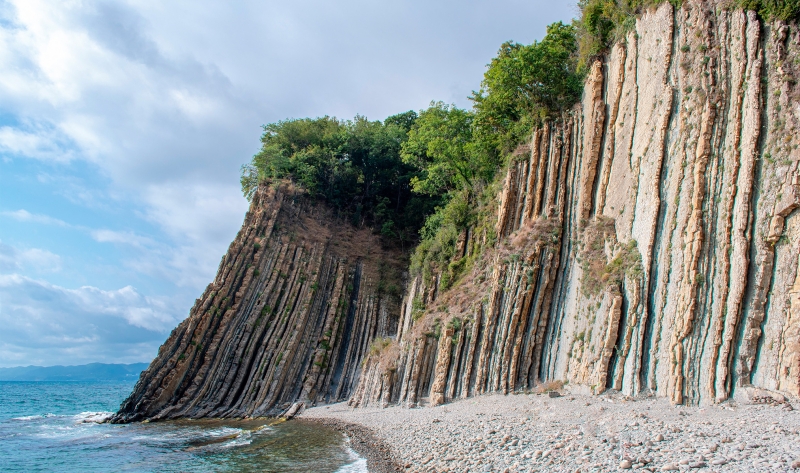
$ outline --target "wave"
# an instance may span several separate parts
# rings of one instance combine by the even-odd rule
[[[352,462],[339,468],[335,473],[368,473],[367,463],[366,459],[358,455],[352,448],[348,446],[347,448],[347,452]]]
[[[57,417],[64,417],[55,414],[49,413],[41,414],[25,416],[11,418],[10,420],[19,421],[28,421],[46,418]]]
[[[98,423],[96,424],[104,423],[109,420],[114,413],[112,412],[83,412],[72,417],[78,422],[76,423]]]

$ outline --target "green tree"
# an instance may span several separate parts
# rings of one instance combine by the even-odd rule
[[[475,137],[488,152],[508,153],[522,141],[534,126],[544,118],[553,116],[575,104],[580,98],[583,86],[583,76],[577,70],[577,54],[578,46],[575,27],[558,22],[548,26],[546,35],[543,40],[527,46],[508,41],[502,45],[497,55],[489,65],[479,91],[473,92],[472,98],[476,112],[475,121]]]
[[[417,239],[417,231],[441,200],[439,196],[423,196],[412,194],[410,181],[420,173],[413,167],[400,159],[401,148],[418,115],[412,111],[388,117],[384,123],[369,120],[362,116],[346,121],[325,117],[310,119],[286,120],[265,125],[262,137],[262,148],[242,170],[241,182],[244,195],[250,199],[261,182],[288,179],[299,185],[311,195],[321,199],[351,219],[354,224],[370,226],[387,238],[404,244]]]
[[[402,144],[401,157],[403,161],[419,170],[421,174],[412,178],[411,183],[413,191],[421,194],[436,195],[466,187],[471,187],[476,176],[480,175],[483,166],[473,148],[472,133],[473,113],[442,102],[432,102],[429,108],[421,112],[408,134],[408,140]]]

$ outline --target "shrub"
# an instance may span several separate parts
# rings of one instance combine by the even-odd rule
[[[598,217],[583,229],[583,238],[580,256],[582,271],[582,291],[586,296],[595,294],[614,284],[618,285],[622,283],[625,277],[638,278],[643,275],[642,260],[635,240],[631,240],[628,244],[620,246],[617,241],[614,225],[614,220],[606,217]],[[607,244],[613,253],[613,256],[609,262],[605,251]]]
[[[392,344],[392,339],[387,337],[383,338],[377,336],[370,345],[369,350],[369,354],[372,356],[377,356],[381,354],[384,350]]]

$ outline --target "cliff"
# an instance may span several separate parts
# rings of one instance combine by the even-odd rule
[[[263,185],[256,191],[242,228],[222,260],[216,277],[196,302],[189,315],[171,334],[112,421],[121,422],[178,418],[263,416],[279,414],[295,401],[332,402],[348,399],[357,380],[362,359],[375,338],[397,332],[398,297],[391,289],[400,285],[399,277],[406,264],[397,254],[383,248],[379,239],[368,230],[358,230],[325,207],[285,183],[279,187]]]
[[[800,396],[800,205],[798,68],[800,64],[800,31],[779,21],[765,22],[752,13],[720,8],[723,3],[694,0],[675,10],[667,1],[641,15],[628,35],[590,68],[581,102],[558,119],[544,123],[510,159],[496,197],[478,223],[461,234],[451,266],[468,268],[457,281],[424,272],[408,281],[403,302],[398,299],[406,261],[366,229],[358,230],[326,207],[287,185],[258,187],[241,231],[221,263],[218,275],[163,346],[114,420],[119,422],[149,419],[275,415],[299,400],[307,404],[346,400],[355,406],[436,404],[489,392],[512,392],[565,384],[573,391],[596,394],[612,389],[628,394],[667,397],[674,403],[703,404],[725,401],[750,385]]]
[[[627,37],[590,69],[581,103],[561,118],[535,130],[528,149],[510,163],[497,204],[495,231],[499,242],[483,252],[468,274],[446,291],[439,287],[439,278],[411,280],[402,311],[396,343],[367,361],[351,405],[433,403],[495,391],[529,390],[544,382],[567,383],[570,389],[596,394],[612,388],[630,395],[647,394],[668,397],[673,403],[716,403],[735,395],[739,386],[752,385],[800,396],[800,220],[796,211],[800,204],[797,67],[800,62],[800,31],[778,21],[765,23],[752,12],[721,9],[715,2],[685,1],[679,10],[666,3],[643,14]],[[486,232],[466,231],[455,259],[488,242]]]

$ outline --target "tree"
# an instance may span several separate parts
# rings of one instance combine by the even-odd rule
[[[554,116],[575,104],[580,98],[583,86],[583,77],[577,70],[577,54],[578,46],[573,26],[558,22],[548,26],[546,36],[540,41],[527,46],[512,42],[504,43],[486,71],[481,89],[472,94],[475,111],[476,139],[491,152],[508,153],[544,118]]]
[[[383,123],[358,116],[352,120],[344,121],[329,117],[281,121],[265,125],[262,137],[262,148],[242,170],[241,184],[244,195],[250,199],[261,182],[284,179],[292,180],[311,195],[321,199],[359,226],[368,225],[389,239],[403,243],[416,240],[418,230],[441,199],[437,196],[417,196],[412,193],[410,183],[420,172],[400,159],[401,148],[417,117],[414,111],[391,116]]]
[[[412,178],[411,184],[414,191],[421,194],[436,195],[466,187],[471,187],[476,176],[481,174],[482,166],[472,145],[472,125],[474,117],[473,113],[442,102],[432,102],[429,108],[421,112],[408,134],[408,139],[402,146],[401,156],[403,161],[421,171],[421,175]]]

